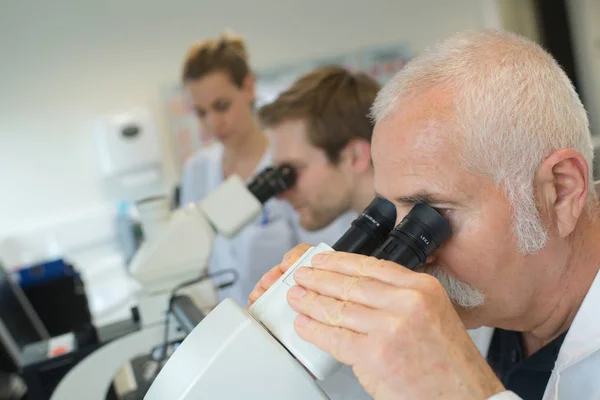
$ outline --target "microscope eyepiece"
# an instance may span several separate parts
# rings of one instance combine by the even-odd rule
[[[332,247],[335,251],[343,251],[352,253],[368,255],[385,241],[388,235],[394,226],[396,218],[396,209],[394,205],[387,200],[377,196],[352,223],[350,228],[344,234]]]
[[[452,233],[449,223],[442,216],[437,210],[426,204],[416,204],[406,216],[392,231],[387,239],[372,255],[377,258],[395,262],[402,265],[407,268],[413,269],[425,263],[427,257],[443,243]]]
[[[249,191],[263,204],[273,197],[281,194],[290,189],[295,184],[296,178],[296,174],[292,167],[285,165],[277,167],[268,167],[261,171],[248,185]]]

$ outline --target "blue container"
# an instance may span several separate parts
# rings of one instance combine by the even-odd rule
[[[63,259],[58,259],[56,260],[50,261],[19,269],[20,270],[14,272],[14,279],[23,289],[67,277],[79,277],[79,274],[70,265],[65,263]]]

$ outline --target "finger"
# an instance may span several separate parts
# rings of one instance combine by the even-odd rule
[[[396,310],[401,294],[397,287],[372,278],[343,275],[339,273],[313,268],[300,267],[294,273],[294,278],[297,284],[325,296],[331,297],[343,301],[347,301],[375,309],[379,309],[389,311]]]
[[[310,290],[306,290],[300,286],[294,286],[288,292],[288,301],[291,307],[297,312],[327,325],[345,328],[360,333],[365,333],[388,330],[394,324],[392,315],[380,310],[369,308],[362,305],[346,301],[341,301],[330,297],[324,296]]]
[[[259,282],[261,288],[263,289],[261,294],[269,288],[292,266],[311,246],[307,244],[300,244],[294,248],[284,255],[282,262],[263,275]]]
[[[422,274],[416,273],[407,269],[396,263],[362,255],[342,252],[326,252],[315,255],[312,260],[312,266],[315,268],[339,273],[345,275],[359,277],[366,277],[370,278],[399,287],[412,287],[419,279]]]
[[[268,290],[268,288],[274,284],[283,274],[281,270],[279,265],[277,265],[261,277],[260,281],[256,284],[249,296],[249,306],[253,303]]]
[[[361,354],[367,351],[366,346],[366,336],[343,328],[329,326],[304,315],[299,315],[294,322],[294,326],[296,331],[301,338],[313,344],[320,349],[328,353],[340,362],[349,365],[355,365],[359,360]]]
[[[285,254],[281,263],[274,267],[262,276],[259,282],[255,286],[249,296],[249,300],[247,306],[248,307],[250,306],[276,282],[305,252],[313,246],[306,244],[299,244]]]
[[[255,302],[259,299],[258,298],[264,294],[265,290],[261,287],[259,282],[255,287],[249,296],[248,301],[247,307],[249,307]]]
[[[279,264],[270,270],[262,276],[259,282],[260,289],[266,290],[272,286],[283,274]]]
[[[281,263],[278,267],[284,273],[307,251],[313,246],[303,243],[296,246],[285,254]]]

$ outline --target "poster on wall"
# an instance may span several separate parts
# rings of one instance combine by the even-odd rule
[[[256,90],[256,107],[260,107],[275,100],[278,95],[291,85],[292,82],[298,77],[312,69],[310,63],[300,63],[260,70],[256,72],[257,81]]]
[[[332,56],[328,56],[314,59],[310,61],[310,70],[314,69],[321,66],[330,65],[335,65],[343,67],[351,71],[356,71],[360,69],[360,62],[361,52],[350,52],[352,53],[341,54]]]
[[[340,65],[352,71],[363,71],[374,77],[382,84],[386,82],[410,60],[411,56],[410,48],[406,45],[389,45],[362,49],[357,51],[315,58],[301,62],[257,70],[256,106],[258,107],[271,102],[295,80],[302,75],[320,66],[327,65]],[[207,132],[203,132],[197,118],[189,94],[178,84],[167,88],[164,92],[170,139],[175,153],[176,167],[182,171],[186,161],[191,155],[211,143],[212,139]]]
[[[275,100],[277,96],[290,86],[298,77],[315,69],[321,66],[330,65],[335,65],[344,67],[352,71],[360,70],[360,64],[361,54],[357,52],[316,58],[303,62],[257,71],[257,106],[259,107]]]
[[[408,46],[397,46],[391,46],[368,49],[364,50],[361,54],[361,60],[359,69],[369,74],[378,80],[383,85],[393,77],[411,58],[410,52]]]

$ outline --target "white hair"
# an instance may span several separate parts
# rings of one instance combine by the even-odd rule
[[[502,188],[510,201],[514,218],[514,228],[521,251],[526,254],[535,252],[544,247],[547,241],[547,230],[542,221],[536,205],[533,185],[535,174],[541,163],[556,150],[571,148],[579,152],[589,165],[589,185],[593,184],[593,150],[587,114],[570,80],[554,59],[537,44],[515,34],[505,32],[483,31],[457,34],[425,51],[406,65],[379,93],[372,108],[372,115],[376,123],[392,114],[403,100],[423,94],[434,88],[444,90],[451,94],[454,110],[452,124],[464,146],[461,159],[463,167],[470,172],[488,177]],[[597,200],[591,185],[588,189],[588,211]]]

